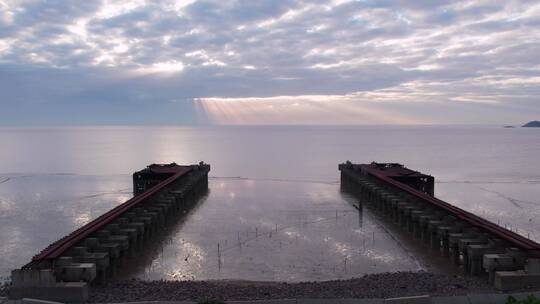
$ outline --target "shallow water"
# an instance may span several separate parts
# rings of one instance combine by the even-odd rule
[[[266,181],[247,179],[227,179],[219,178],[210,180],[211,193],[187,217],[183,223],[177,226],[163,244],[149,253],[151,261],[143,267],[135,268],[128,274],[144,279],[231,279],[300,281],[347,278],[356,276],[360,273],[369,273],[400,270],[420,270],[425,268],[410,252],[388,234],[368,210],[359,211],[352,205],[357,201],[339,192],[339,184],[329,183]]]
[[[436,176],[436,196],[537,240],[540,236],[540,224],[537,219],[540,211],[540,131],[535,129],[505,129],[497,127],[225,127],[221,128],[115,127],[83,128],[0,128],[0,276],[8,275],[10,269],[21,266],[48,244],[131,197],[131,173],[153,162],[195,163],[202,160],[212,165],[209,196],[180,224],[164,244],[162,252],[148,253],[148,264],[133,275],[148,278],[244,278],[267,280],[327,279],[354,276],[377,271],[416,269],[429,266],[430,260],[411,258],[408,245],[399,243],[381,228],[380,221],[365,208],[363,212],[363,227],[359,227],[359,214],[345,196],[339,193],[337,164],[346,160],[357,162],[384,161],[405,163],[408,167]],[[233,245],[238,233],[251,238],[260,225],[261,234],[240,249]],[[366,235],[375,231],[377,237],[373,249],[366,240],[366,253],[361,253]],[[217,242],[223,248],[221,268],[217,257]],[[264,237],[262,233],[270,233],[272,224],[278,224],[278,233]],[[334,220],[317,220],[326,218],[332,209]],[[377,267],[369,266],[378,259]],[[335,222],[335,209],[339,218]]]

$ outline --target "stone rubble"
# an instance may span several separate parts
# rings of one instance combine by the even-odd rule
[[[423,294],[438,295],[460,295],[471,293],[494,292],[493,288],[480,278],[422,272],[396,272],[365,275],[363,277],[346,280],[315,282],[288,283],[284,282],[260,282],[227,280],[205,281],[143,281],[134,279],[125,281],[112,282],[105,286],[91,288],[89,301],[97,303],[112,302],[151,301],[171,301],[209,299],[234,300],[275,299],[298,298],[386,298],[408,296]]]

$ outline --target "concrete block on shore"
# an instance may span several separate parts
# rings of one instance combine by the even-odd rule
[[[54,271],[49,269],[17,269],[12,271],[11,275],[12,281],[13,286],[35,286],[39,285],[48,286],[54,285],[56,281]]]
[[[540,273],[540,259],[536,258],[530,258],[526,260],[525,267],[525,272],[526,272],[530,274],[536,274]]]
[[[432,303],[431,298],[429,295],[422,295],[420,296],[403,297],[397,298],[390,298],[386,299],[383,303],[394,304],[430,304]]]
[[[515,259],[512,257],[508,255],[504,254],[484,254],[483,259],[483,268],[488,269],[493,269],[491,268],[498,269],[498,268],[503,269],[513,267],[515,267]]]
[[[72,263],[74,264],[64,266],[58,269],[58,277],[61,281],[70,282],[80,282],[78,281],[92,282],[96,278],[97,274],[96,265],[93,263]]]
[[[53,286],[12,286],[9,291],[9,299],[33,298],[37,298],[51,301],[70,302],[83,302],[87,301],[89,292],[87,283],[83,282],[69,282],[65,283],[57,283]]]
[[[540,274],[531,274],[525,273],[522,269],[517,271],[499,271],[495,273],[494,283],[495,287],[500,290],[507,291],[517,290],[525,288],[536,288],[540,287]]]

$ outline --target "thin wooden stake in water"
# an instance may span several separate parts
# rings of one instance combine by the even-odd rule
[[[217,246],[218,252],[218,267],[220,271],[221,269],[221,256],[220,249],[220,245],[218,242]]]
[[[361,202],[359,202],[358,205],[359,224],[359,227],[362,228],[363,224],[363,207]]]

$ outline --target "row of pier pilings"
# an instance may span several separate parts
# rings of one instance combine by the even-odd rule
[[[20,269],[12,271],[12,287],[9,292],[10,298],[35,297],[45,299],[77,302],[84,301],[88,298],[88,286],[104,283],[115,276],[120,269],[128,260],[133,258],[163,229],[187,213],[208,190],[208,170],[193,170],[174,183],[156,193],[141,203],[125,212],[103,227],[68,249],[56,259],[43,261],[33,261]]]
[[[537,256],[514,247],[510,244],[492,235],[457,218],[448,212],[430,204],[398,188],[384,183],[359,171],[340,167],[341,173],[341,186],[343,190],[353,194],[363,202],[371,203],[373,208],[393,223],[397,227],[407,232],[415,239],[423,243],[434,255],[446,257],[457,267],[461,267],[465,274],[476,276],[486,276],[487,280],[497,288],[503,290],[513,290],[533,286],[540,287],[540,261]]]

